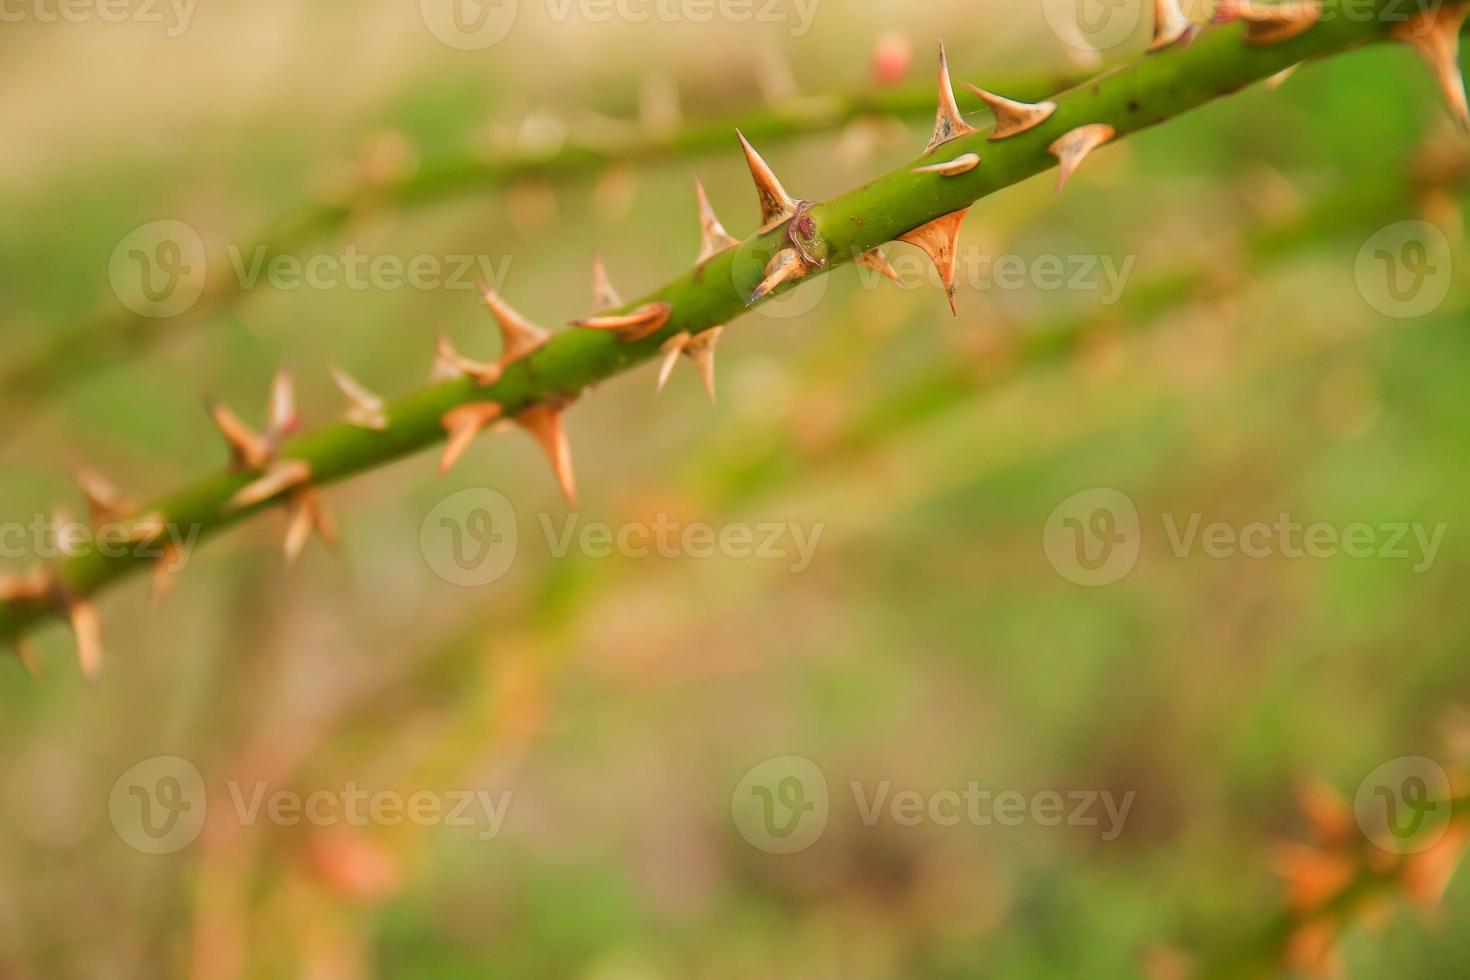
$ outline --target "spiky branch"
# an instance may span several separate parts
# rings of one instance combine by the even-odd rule
[[[215,415],[232,448],[233,466],[147,508],[131,511],[141,540],[156,540],[162,525],[191,527],[208,537],[270,506],[285,505],[293,512],[287,549],[298,551],[310,529],[327,530],[318,489],[450,439],[449,464],[484,428],[512,419],[545,447],[567,497],[573,496],[572,468],[561,416],[589,387],[652,359],[690,356],[708,372],[717,330],[765,298],[852,261],[889,269],[879,249],[895,239],[917,244],[935,261],[953,304],[957,236],[962,218],[974,201],[1060,164],[1063,182],[1097,147],[1176,116],[1303,62],[1391,36],[1410,41],[1426,56],[1446,90],[1462,93],[1456,51],[1470,0],[1452,0],[1403,22],[1388,15],[1401,6],[1394,0],[1300,0],[1275,7],[1241,0],[1223,4],[1211,29],[1179,31],[1174,0],[1160,0],[1154,54],[1036,106],[986,100],[998,114],[999,131],[977,132],[961,114],[947,70],[942,70],[935,136],[921,160],[822,204],[793,198],[742,136],[761,202],[761,231],[739,243],[702,207],[703,249],[693,271],[631,304],[582,320],[555,338],[529,323],[487,288],[484,296],[506,343],[499,361],[472,362],[441,341],[433,385],[389,404],[349,384],[349,419],[301,435],[285,382],[278,382],[269,431],[257,436],[226,412]],[[0,638],[18,638],[37,622],[61,615],[70,619],[89,665],[101,661],[92,594],[153,560],[134,553],[113,558],[85,546],[44,572],[0,582]],[[1463,123],[1463,93],[1450,103]]]

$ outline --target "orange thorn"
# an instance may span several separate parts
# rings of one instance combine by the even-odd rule
[[[875,271],[899,284],[903,284],[903,279],[889,261],[881,248],[877,248],[861,254],[854,260],[856,264]]]
[[[230,409],[222,404],[212,402],[207,406],[212,419],[229,446],[233,463],[238,468],[258,469],[266,463],[272,452],[266,440],[241,422]]]
[[[1305,33],[1321,19],[1322,11],[1319,0],[1290,0],[1277,4],[1268,4],[1255,0],[1219,0],[1213,20],[1218,23],[1241,19],[1247,21],[1246,42],[1254,44],[1266,45],[1284,42]]]
[[[770,167],[738,129],[737,134],[744,150],[749,167],[756,186],[761,208],[761,233],[768,232],[793,216],[798,203],[790,197]]]
[[[1081,164],[1094,150],[1116,137],[1116,129],[1110,125],[1100,123],[1082,126],[1063,135],[1050,146],[1049,151],[1060,160],[1059,177],[1056,188],[1059,193]]]
[[[696,178],[695,184],[701,230],[701,249],[695,264],[702,264],[715,255],[739,244],[738,240],[728,233],[713,210],[702,181]]]
[[[1198,29],[1183,10],[1178,0],[1154,0],[1155,14],[1153,39],[1147,50],[1156,52],[1179,43],[1189,43],[1197,33]]]
[[[1463,3],[1454,6],[1441,2],[1412,16],[1408,21],[1395,27],[1391,32],[1393,37],[1413,47],[1420,55],[1433,73],[1453,117],[1462,129],[1470,130],[1470,107],[1467,103],[1464,79],[1459,60],[1460,34],[1470,10],[1470,5]]]
[[[479,288],[482,299],[494,317],[502,335],[503,349],[499,363],[503,367],[525,358],[546,344],[550,337],[549,333],[529,321],[512,308],[484,282],[479,282]]]
[[[441,424],[449,434],[449,441],[440,462],[440,473],[445,474],[457,463],[477,436],[501,416],[503,411],[500,404],[492,402],[480,402],[459,406],[445,413],[441,420]]]
[[[136,503],[124,496],[111,482],[94,470],[84,465],[77,465],[73,470],[73,475],[86,501],[90,520],[94,525],[134,511],[137,507]]]
[[[499,363],[485,363],[466,358],[457,351],[448,335],[441,331],[437,340],[435,368],[432,375],[438,380],[448,380],[463,376],[469,378],[482,387],[491,385],[499,381],[503,374],[503,366]]]
[[[944,216],[917,228],[902,236],[899,240],[919,247],[930,257],[940,274],[953,314],[957,317],[958,313],[955,295],[955,271],[958,249],[958,236],[961,225],[969,209],[967,208]]]
[[[100,674],[104,655],[101,638],[100,623],[93,605],[85,599],[70,599],[68,603],[67,613],[77,644],[78,663],[82,674],[87,680],[95,680]]]
[[[611,283],[606,267],[600,254],[593,254],[593,283],[594,307],[599,311],[607,310],[621,307],[625,304]]]
[[[952,160],[913,169],[914,173],[930,173],[945,176],[957,176],[968,172],[974,169],[982,162],[978,154],[971,153],[960,156]]]
[[[659,370],[656,389],[657,393],[662,393],[680,356],[687,348],[692,339],[691,335],[687,332],[680,332],[672,337],[662,345],[661,349],[665,355]]]
[[[26,637],[16,637],[11,641],[14,651],[20,663],[34,681],[41,682],[42,676],[39,661],[34,647]]]
[[[369,430],[382,431],[388,427],[385,402],[382,398],[372,393],[346,372],[334,364],[328,370],[334,382],[349,402],[349,408],[345,418],[352,424]]]
[[[765,270],[765,277],[747,301],[747,306],[754,305],[784,283],[800,279],[807,274],[807,266],[798,251],[792,247],[780,251],[771,259]]]
[[[516,420],[540,445],[552,464],[554,474],[561,489],[570,505],[576,507],[576,495],[574,474],[569,443],[562,422],[562,409],[544,405],[536,405],[521,412]]]
[[[717,405],[715,362],[717,344],[724,330],[724,326],[716,326],[694,336],[684,349],[684,354],[692,360],[699,374],[711,404]]]
[[[279,370],[273,379],[267,428],[267,441],[273,446],[278,446],[282,439],[298,430],[302,424],[297,408],[293,378],[288,370],[284,369]]]
[[[977,131],[964,121],[957,104],[947,62],[947,55],[942,41],[940,48],[939,102],[934,131],[924,153],[926,155],[945,143]]]
[[[1050,101],[1031,104],[1008,99],[966,82],[967,88],[987,103],[996,117],[996,124],[988,136],[988,141],[999,141],[1028,131],[1042,124],[1057,110],[1057,103]]]
[[[263,475],[234,494],[224,507],[227,512],[238,511],[264,502],[309,480],[311,476],[311,468],[306,462],[298,460],[284,460],[271,463]]]
[[[616,316],[603,316],[571,321],[571,325],[580,328],[615,332],[619,340],[625,343],[632,343],[645,339],[661,330],[671,319],[673,310],[671,304],[661,301],[644,305],[628,314]]]

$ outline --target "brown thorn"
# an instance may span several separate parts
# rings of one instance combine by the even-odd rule
[[[695,184],[701,231],[701,249],[695,264],[702,264],[715,255],[739,244],[738,240],[728,233],[713,210],[702,181],[696,178]]]
[[[724,330],[724,326],[717,326],[695,335],[683,351],[693,362],[699,374],[711,404],[717,404],[715,363],[717,345]]]
[[[647,304],[627,314],[615,316],[602,316],[570,321],[570,325],[580,328],[614,332],[620,341],[627,343],[640,341],[660,331],[671,320],[673,309],[669,302],[659,301]]]
[[[283,368],[277,372],[272,383],[269,417],[267,427],[267,440],[274,446],[301,427],[301,419],[297,409],[293,377],[289,371]]]
[[[210,402],[207,407],[212,419],[229,446],[233,463],[239,468],[258,469],[270,459],[271,450],[266,440],[247,426],[227,407],[220,403]]]
[[[1290,0],[1277,4],[1262,3],[1258,0],[1220,0],[1212,20],[1218,24],[1239,19],[1247,21],[1246,41],[1253,44],[1268,45],[1288,41],[1306,32],[1321,19],[1322,9],[1319,0]]]
[[[761,233],[768,232],[794,216],[798,203],[789,196],[768,164],[741,133],[737,130],[757,191],[761,209]]]
[[[45,568],[38,566],[25,575],[11,574],[0,575],[0,602],[10,603],[15,602],[33,602],[47,598],[52,592],[53,578]]]
[[[91,522],[95,525],[116,517],[133,512],[137,507],[136,503],[126,497],[108,480],[95,470],[80,464],[73,468],[73,476],[86,501]]]
[[[447,380],[462,376],[468,377],[482,387],[497,383],[503,375],[503,366],[499,363],[487,363],[475,361],[459,354],[448,335],[441,331],[437,338],[436,358],[434,376],[442,380]]]
[[[1180,0],[1154,0],[1155,13],[1153,39],[1147,50],[1151,52],[1158,52],[1179,43],[1189,44],[1197,33],[1198,29],[1181,7]]]
[[[919,247],[930,257],[940,274],[953,314],[957,317],[958,313],[955,295],[955,271],[958,249],[958,238],[960,227],[969,209],[967,208],[941,217],[901,236],[899,240]]]
[[[1394,38],[1413,47],[1421,56],[1432,72],[1456,123],[1464,130],[1470,130],[1470,107],[1467,103],[1465,84],[1459,58],[1460,34],[1470,10],[1470,4],[1461,3],[1454,6],[1444,3],[1436,3],[1430,9],[1419,12],[1390,32]]]
[[[902,285],[903,279],[889,261],[881,248],[876,248],[866,252],[862,253],[854,260],[856,264],[872,270]]]
[[[688,332],[680,332],[672,337],[662,345],[661,350],[665,354],[658,373],[656,391],[662,393],[679,358],[690,344],[692,337]]]
[[[482,299],[496,321],[502,335],[503,349],[499,364],[503,367],[525,358],[543,346],[550,338],[550,334],[520,315],[484,282],[477,283]]]
[[[1099,123],[1082,126],[1070,131],[1062,136],[1049,147],[1049,152],[1060,160],[1059,176],[1056,189],[1059,194],[1080,165],[1094,150],[1115,138],[1117,130],[1111,125]]]
[[[754,305],[784,283],[800,279],[807,274],[808,266],[796,248],[786,248],[777,253],[766,266],[764,278],[747,301],[747,306]]]
[[[156,608],[172,591],[177,571],[173,566],[181,554],[178,547],[171,543],[164,548],[155,566],[152,578],[151,601]]]
[[[1016,101],[995,94],[972,84],[966,83],[967,88],[988,104],[996,119],[996,124],[988,136],[988,141],[1000,141],[1028,131],[1040,125],[1052,116],[1057,108],[1056,102],[1048,101],[1033,104]]]
[[[329,372],[334,382],[349,402],[346,418],[353,425],[370,430],[379,431],[385,430],[388,426],[385,401],[367,389],[345,371],[334,364],[329,366]]]
[[[913,169],[913,173],[929,173],[948,177],[961,175],[975,169],[981,162],[980,155],[973,153],[967,153],[952,160]]]
[[[1297,63],[1282,70],[1269,77],[1266,81],[1267,86],[1273,90],[1279,89],[1302,67],[1302,63]]]
[[[977,131],[964,121],[957,104],[948,66],[947,55],[942,41],[940,45],[938,98],[939,102],[934,131],[924,153],[926,155],[945,143]]]
[[[14,637],[11,642],[15,653],[20,663],[34,681],[39,683],[42,679],[40,664],[33,644],[26,637]]]
[[[313,524],[312,516],[304,500],[295,498],[287,508],[287,528],[284,540],[283,548],[286,565],[292,565],[298,560],[311,536]]]
[[[570,505],[576,507],[576,494],[574,473],[569,443],[562,422],[562,409],[544,405],[536,405],[522,411],[516,420],[539,444],[550,460],[557,482]]]
[[[441,418],[441,424],[449,435],[449,441],[440,462],[440,473],[445,474],[457,463],[477,436],[501,416],[503,411],[500,404],[492,402],[479,402],[459,406],[445,413]]]
[[[99,676],[104,658],[99,619],[94,606],[86,599],[67,599],[67,614],[76,640],[78,661],[82,675],[88,680],[94,680]]]
[[[233,512],[260,504],[308,481],[311,477],[311,468],[307,462],[299,460],[282,460],[271,463],[265,473],[232,496],[225,506],[225,512]]]
[[[602,311],[621,307],[625,304],[611,282],[606,267],[600,254],[594,254],[592,264],[594,306],[598,311]]]

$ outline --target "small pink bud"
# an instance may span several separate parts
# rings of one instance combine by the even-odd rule
[[[872,69],[875,80],[884,85],[897,84],[906,78],[912,67],[914,50],[912,41],[907,35],[900,32],[889,32],[879,38],[872,55]]]

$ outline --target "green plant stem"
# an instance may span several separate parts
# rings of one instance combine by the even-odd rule
[[[983,131],[949,142],[932,159],[948,159],[970,151],[981,155],[985,163],[966,174],[948,178],[914,173],[912,164],[810,209],[819,233],[810,248],[824,263],[813,275],[824,273],[913,229],[1056,165],[1047,148],[1061,135],[1083,124],[1110,123],[1121,137],[1183,113],[1307,59],[1333,54],[1382,36],[1384,23],[1346,15],[1341,0],[1328,0],[1324,20],[1294,40],[1270,46],[1246,44],[1240,23],[1204,30],[1193,45],[1149,56],[1057,96],[1058,111],[1037,129],[1001,142],[987,142]],[[420,390],[389,406],[389,427],[373,432],[340,421],[288,441],[280,455],[310,464],[314,485],[328,485],[414,453],[444,440],[441,416],[454,407],[477,401],[496,401],[510,416],[536,404],[572,402],[591,386],[654,358],[668,338],[682,331],[697,333],[731,321],[748,311],[746,299],[760,281],[767,261],[787,244],[785,225],[726,251],[627,308],[659,300],[671,304],[674,315],[661,331],[637,343],[624,343],[605,331],[573,330],[559,334],[535,354],[510,366],[499,382],[483,388],[464,378]],[[0,639],[17,636],[36,623],[64,612],[66,596],[87,597],[150,561],[136,554],[111,558],[89,548],[54,565],[60,595],[41,600],[0,604]],[[203,540],[276,502],[231,512],[226,502],[259,475],[225,470],[146,508],[178,526],[197,527]],[[1391,9],[1395,0],[1374,0],[1373,12]],[[1362,4],[1346,2],[1351,11],[1362,11]]]
[[[294,254],[305,245],[340,233],[356,219],[376,211],[420,209],[480,191],[502,189],[530,179],[571,180],[595,176],[618,166],[656,163],[729,151],[731,133],[738,129],[763,146],[827,132],[864,119],[886,118],[921,119],[934,113],[933,84],[915,84],[838,96],[793,99],[760,111],[689,123],[672,132],[651,132],[631,124],[627,135],[594,143],[576,142],[575,136],[549,152],[511,150],[485,155],[466,155],[429,162],[400,177],[359,187],[342,201],[305,203],[276,221],[240,254],[263,256],[262,268],[276,257]],[[225,254],[212,256],[208,265],[214,272],[192,309],[169,319],[148,318],[122,308],[58,329],[37,349],[0,368],[0,383],[14,412],[23,413],[55,389],[126,357],[134,357],[185,327],[232,310],[253,294],[236,277]],[[1018,99],[1039,99],[1076,79],[1053,73],[1008,81],[1000,89]]]

